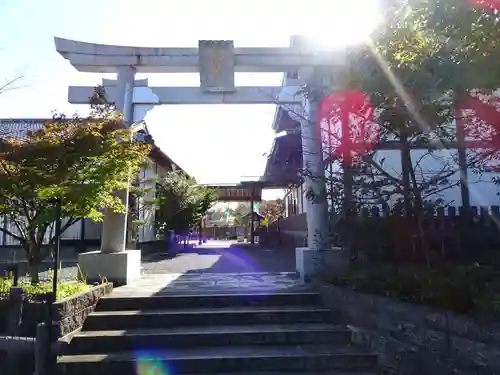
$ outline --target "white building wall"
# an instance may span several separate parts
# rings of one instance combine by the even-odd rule
[[[449,179],[451,185],[456,185],[430,197],[429,200],[435,201],[439,199],[443,200],[444,204],[457,207],[462,205],[462,199],[460,185],[460,173],[458,172],[457,153],[456,149],[438,150],[429,155],[427,150],[411,150],[411,156],[418,181],[429,180],[430,177],[438,175],[440,170],[454,168],[457,170]],[[492,178],[499,173],[484,173],[481,175],[476,175],[470,167],[467,172],[470,201],[471,206],[485,206],[500,205],[500,200],[498,194],[500,189],[493,183]],[[377,159],[385,158],[384,168],[391,173],[401,177],[401,152],[398,150],[377,151]]]
[[[102,222],[96,222],[92,220],[88,219],[85,219],[85,239],[90,239],[94,240],[99,239],[101,238],[102,226]]]
[[[61,239],[66,240],[79,240],[81,237],[81,221],[78,221],[63,232],[61,236]],[[63,227],[66,224],[67,220],[63,219],[62,223]]]
[[[145,196],[139,200],[139,219],[144,222],[139,228],[139,242],[147,242],[156,240],[155,225],[155,210],[147,204],[145,204],[144,200],[150,200],[155,198],[156,194],[156,176],[158,176],[158,165],[153,162],[147,167],[141,167],[140,174],[140,186],[147,189]]]
[[[434,201],[441,200],[444,205],[457,207],[462,206],[462,199],[460,183],[460,174],[458,171],[457,157],[457,153],[456,149],[449,149],[445,150],[440,150],[429,154],[427,150],[412,150],[411,155],[414,169],[416,173],[416,177],[419,182],[427,181],[433,176],[437,176],[444,169],[449,170],[454,167],[458,172],[449,177],[449,185],[455,185],[431,196],[427,197],[427,200]],[[470,201],[470,206],[489,206],[500,205],[500,189],[497,185],[493,183],[492,178],[499,175],[499,173],[484,173],[481,175],[476,175],[470,167],[467,172]],[[376,152],[374,159],[380,162],[384,159],[383,166],[384,170],[396,178],[401,179],[402,172],[401,163],[401,152],[398,150],[381,150]],[[393,199],[388,202],[390,206],[403,197],[393,194]],[[388,185],[386,189],[390,190],[392,186]],[[329,172],[324,173],[328,176]]]
[[[451,185],[456,185],[426,198],[432,201],[442,200],[444,205],[458,207],[462,206],[462,199],[460,183],[460,174],[458,170],[456,149],[448,149],[433,152],[429,155],[427,150],[412,150],[411,155],[414,168],[416,171],[416,176],[418,181],[427,180],[433,176],[438,175],[440,170],[444,168],[456,168],[457,172],[452,175],[449,179]],[[499,177],[500,173],[484,173],[481,175],[476,174],[469,168],[467,173],[470,201],[470,206],[487,207],[500,205],[500,187],[495,184],[492,180],[493,177]],[[376,152],[375,156],[375,160],[380,161],[384,158],[383,166],[385,170],[393,176],[400,179],[402,171],[401,166],[401,152],[398,150],[381,150]],[[305,206],[304,188],[301,186],[288,189],[287,196],[297,200],[297,214],[305,212]],[[290,216],[288,207],[291,203],[285,196],[285,215]],[[390,206],[397,200],[403,197],[394,194],[392,201],[388,202]],[[329,171],[325,171],[325,175],[329,177]]]
[[[139,242],[155,241],[155,213],[150,209],[139,209],[140,220],[145,220],[145,224],[139,228]],[[155,182],[151,181],[156,175],[163,176],[167,173],[165,169],[152,162],[148,168],[141,167],[140,174],[140,179],[144,182],[143,186],[148,186],[151,190],[147,195],[147,199],[155,196]],[[89,219],[85,219],[85,227],[84,231],[85,239],[99,240],[101,238],[102,226],[102,222],[95,222]],[[81,240],[82,221],[78,221],[63,232],[61,236],[62,240]],[[4,236],[0,234],[0,245],[9,246],[15,246],[19,245],[19,241],[8,235]],[[7,221],[6,225],[6,229],[16,235],[20,234],[14,224]],[[52,235],[49,230],[45,237],[45,242],[48,242]],[[4,220],[0,217],[0,225],[4,226]],[[63,219],[63,226],[67,222]]]
[[[155,211],[150,207],[144,204],[144,199],[139,199],[139,219],[145,223],[139,227],[139,242],[147,242],[156,240],[155,215]],[[148,190],[144,198],[149,200],[156,197],[156,178],[165,176],[168,170],[154,162],[152,160],[150,164],[147,168],[141,167],[140,174],[141,187],[148,189]]]
[[[458,183],[460,179],[460,175],[456,161],[458,152],[454,149],[435,151],[435,152],[422,158],[422,156],[428,152],[427,150],[412,150],[411,153],[414,169],[418,162],[420,166],[419,170],[420,178],[428,179],[430,176],[435,175],[442,167],[448,163],[453,163],[457,170],[457,172],[449,178],[451,183],[456,182],[456,186],[444,190],[428,198],[431,200],[441,199],[446,205],[455,206],[461,206],[463,201],[461,194],[461,189]],[[481,175],[474,174],[471,168],[467,173],[470,202],[470,206],[485,206],[500,205],[500,188],[492,182],[492,178],[496,176],[500,176],[500,173],[484,173]],[[401,152],[398,150],[384,150],[377,152],[375,158],[379,160],[385,157],[384,169],[393,175],[401,177]],[[304,188],[300,187],[301,199],[297,199],[297,188],[288,189],[288,194],[297,200],[297,213],[301,213],[305,211],[304,196],[303,198]],[[283,81],[283,91],[288,92],[292,89],[286,86],[292,86],[300,84],[293,74],[285,74]],[[303,107],[298,104],[293,106],[282,106],[292,114],[303,113]],[[289,215],[290,210],[287,208],[291,203],[285,196],[285,215]],[[453,130],[456,124],[450,123],[450,130]],[[500,89],[496,94],[500,96]],[[473,140],[468,136],[466,140]]]
[[[306,212],[306,208],[305,199],[306,199],[303,195],[303,185],[298,186],[287,189],[284,199],[285,207],[284,217],[287,217],[301,214]],[[295,214],[293,211],[294,202],[295,204]]]

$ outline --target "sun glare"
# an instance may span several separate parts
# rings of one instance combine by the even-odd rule
[[[331,0],[328,2],[323,2],[320,12],[317,7],[316,10],[310,17],[304,18],[306,21],[303,25],[303,33],[313,44],[322,49],[327,49],[366,42],[379,23],[381,17],[380,4],[379,0]]]

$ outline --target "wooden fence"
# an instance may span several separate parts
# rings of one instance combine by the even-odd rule
[[[63,233],[61,237],[62,240],[81,240],[83,236],[83,240],[96,240],[100,239],[102,223],[93,221],[89,219],[85,219],[84,227],[81,221],[76,222]],[[19,241],[4,232],[0,233],[0,246],[19,246]],[[21,235],[15,224],[6,218],[0,217],[0,226],[4,228],[15,235]],[[44,243],[48,243],[53,234],[48,230],[44,237]],[[63,225],[67,222],[63,219]]]
[[[202,228],[202,232],[203,236],[210,238],[217,239],[222,239],[229,238],[235,239],[239,235],[246,235],[247,231],[245,227],[241,226],[207,226]]]
[[[500,263],[500,206],[489,207],[445,207],[434,210],[425,210],[420,231],[415,216],[407,216],[400,210],[365,208],[353,213],[350,218],[341,220],[334,229],[343,241],[361,257],[370,261],[412,262],[423,262],[429,254],[433,260],[461,262]],[[307,232],[301,227],[292,226],[294,230],[282,230],[288,227],[286,222],[290,219],[295,223],[298,218],[286,218],[270,226],[265,233],[260,234],[263,242],[271,246],[290,247],[303,246]]]
[[[0,332],[0,367],[3,369],[2,374],[22,375],[26,374],[43,375],[49,375],[49,362],[55,362],[56,355],[60,351],[64,344],[58,341],[50,340],[49,331],[52,328],[45,322],[38,322],[36,329],[36,337],[31,337],[21,336],[21,326],[25,296],[23,289],[20,287],[12,287],[7,300],[3,305],[6,321]]]

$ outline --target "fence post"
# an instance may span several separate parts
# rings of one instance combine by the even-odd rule
[[[22,321],[23,306],[24,298],[24,290],[20,287],[16,286],[11,288],[10,293],[10,303],[11,303],[8,315],[7,324],[7,335],[15,337],[20,335],[20,329]],[[17,368],[20,362],[19,360],[20,352],[13,350],[9,350],[7,356],[7,374],[13,374],[13,375],[18,373]]]
[[[48,375],[47,366],[49,356],[47,355],[48,351],[47,348],[51,348],[51,344],[49,340],[49,328],[46,323],[41,323],[37,324],[35,345],[34,352],[35,368],[34,375]]]
[[[11,288],[10,293],[10,299],[11,305],[8,317],[7,330],[9,335],[13,336],[18,334],[22,319],[22,315],[24,296],[24,292],[22,287],[15,286]]]

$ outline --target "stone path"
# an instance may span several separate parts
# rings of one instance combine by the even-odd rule
[[[294,271],[295,261],[293,252],[285,253],[244,244],[238,244],[233,241],[210,241],[205,244],[186,251],[174,257],[163,254],[156,254],[144,257],[142,264],[142,279],[130,285],[114,289],[118,295],[151,295],[165,293],[222,293],[263,291],[268,292],[286,290],[291,291],[303,287]],[[75,260],[71,261],[66,260],[59,275],[60,279],[73,280],[78,277],[78,269]],[[42,271],[53,266],[51,262],[46,262],[41,268],[40,276],[43,281],[49,277],[48,272]],[[22,266],[21,273],[27,271]]]
[[[234,242],[226,241],[208,241],[207,243],[184,251],[174,258],[168,258],[164,255],[157,255],[144,259],[144,273],[162,273],[166,272],[177,273],[184,273],[190,271],[200,271],[212,273],[235,273],[282,272],[295,272],[295,260],[293,251],[276,251],[246,244],[238,244]]]
[[[305,290],[308,287],[302,283],[299,277],[296,273],[262,273],[199,273],[177,274],[145,275],[139,280],[128,285],[116,288],[113,292],[113,296],[118,297],[149,296],[167,294],[201,294],[205,293],[216,294],[234,293],[269,292]]]
[[[305,288],[299,277],[294,271],[294,260],[293,253],[283,253],[245,244],[238,244],[227,241],[210,241],[203,245],[189,249],[173,258],[165,259],[165,256],[157,255],[147,259],[148,266],[143,268],[143,277],[134,283],[114,289],[113,296],[148,296],[169,293],[182,294],[266,292],[301,290]]]

